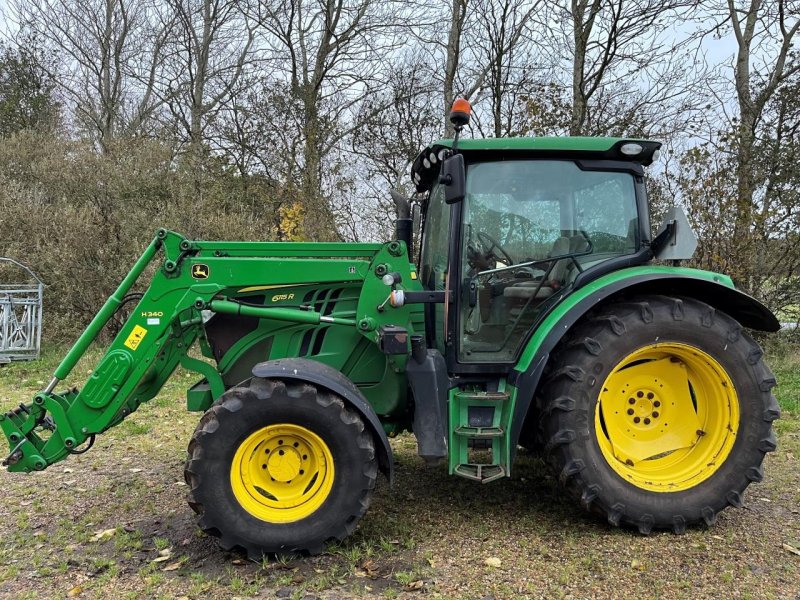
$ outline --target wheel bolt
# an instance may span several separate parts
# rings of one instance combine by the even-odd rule
[[[632,415],[634,414],[634,410],[632,409],[628,409],[627,413],[628,415]]]
[[[284,451],[283,450],[279,450],[279,455],[282,456],[284,455]]]
[[[656,411],[655,410],[652,414],[653,419],[654,418],[657,418],[659,415],[660,414]]]
[[[304,454],[302,457],[303,460],[307,460],[308,456],[307,458],[307,455]]]
[[[637,398],[642,398],[644,395],[645,394],[641,391],[637,392]]]
[[[628,400],[631,405],[635,404],[636,400],[632,397]]]
[[[266,469],[267,467],[267,465],[266,464],[262,464],[262,469]]]
[[[638,423],[640,422],[640,418],[638,416],[634,418],[634,423]]]
[[[653,402],[653,406],[657,408],[660,407],[661,402],[657,400]]]
[[[299,472],[300,475],[303,475],[304,474],[304,470],[301,469]]]
[[[650,391],[647,395],[647,398],[651,400],[654,398],[654,394],[651,392]]]
[[[651,421],[650,420],[649,418],[645,418],[644,420],[644,424],[649,425]]]

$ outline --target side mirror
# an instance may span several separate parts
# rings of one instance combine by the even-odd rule
[[[413,202],[411,206],[412,226],[412,231],[414,234],[418,234],[420,230],[421,222],[421,206],[419,202]]]
[[[463,155],[459,154],[455,154],[446,159],[443,163],[439,183],[445,186],[445,203],[452,204],[462,201],[465,196],[465,169]]]
[[[657,235],[651,245],[655,257],[660,260],[687,260],[692,258],[697,246],[697,239],[682,208],[678,207],[672,207],[667,212]]]

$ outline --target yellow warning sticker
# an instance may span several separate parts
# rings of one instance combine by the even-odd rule
[[[411,271],[410,275],[412,280],[416,280],[417,279],[417,275],[416,271]]]
[[[124,345],[134,351],[136,350],[147,333],[147,331],[145,328],[135,324],[134,328],[126,340]]]

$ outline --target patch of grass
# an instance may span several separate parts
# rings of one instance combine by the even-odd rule
[[[157,551],[163,550],[169,547],[171,543],[169,539],[161,537],[153,537],[153,543]]]
[[[124,433],[129,436],[149,434],[152,430],[152,425],[148,423],[134,421],[132,420],[126,420],[118,426]]]
[[[795,417],[800,417],[800,345],[783,343],[769,348],[768,363],[775,375],[778,385],[773,391],[782,409]]]

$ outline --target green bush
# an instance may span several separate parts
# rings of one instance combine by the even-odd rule
[[[153,140],[137,139],[120,140],[104,155],[88,144],[30,132],[21,132],[0,142],[0,256],[9,256],[31,267],[45,281],[44,334],[48,342],[73,340],[117,286],[159,227],[171,228],[193,239],[267,240],[277,236],[279,208],[286,200],[280,190],[261,177],[238,178],[227,166],[211,159],[191,170],[176,159],[169,146]]]

